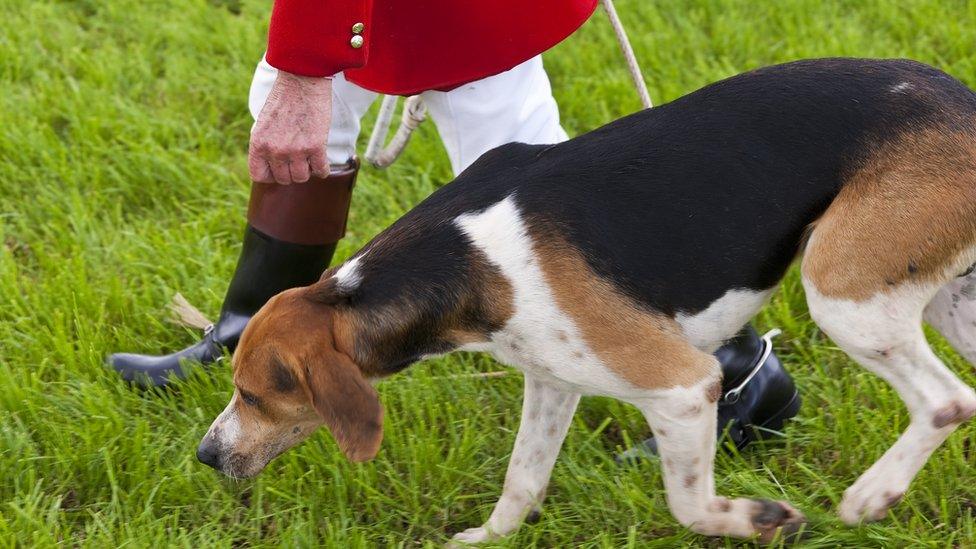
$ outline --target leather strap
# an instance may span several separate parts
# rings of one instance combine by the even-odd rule
[[[359,160],[353,156],[344,167],[334,168],[327,178],[312,178],[306,183],[285,185],[277,184],[252,183],[247,219],[254,228],[276,239],[292,243],[307,245],[321,245],[335,243],[345,235],[346,225],[352,193],[359,167]]]

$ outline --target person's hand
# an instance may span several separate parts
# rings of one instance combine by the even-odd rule
[[[278,75],[250,136],[248,163],[251,178],[254,182],[287,184],[307,182],[311,176],[326,177],[329,173],[326,146],[331,118],[332,96],[332,80],[328,78],[305,77],[281,71]]]

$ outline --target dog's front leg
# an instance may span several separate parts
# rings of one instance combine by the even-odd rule
[[[779,533],[785,536],[793,533],[800,528],[804,521],[803,515],[785,503],[766,500],[730,499],[715,495],[713,473],[717,408],[716,401],[719,396],[720,387],[717,375],[712,378],[705,378],[698,385],[650,392],[646,398],[632,401],[644,414],[653,430],[661,457],[667,500],[674,516],[681,523],[696,532],[711,536],[758,537],[760,541],[770,541]],[[714,358],[707,356],[707,360],[714,362]]]
[[[518,528],[527,515],[540,509],[552,469],[580,398],[579,394],[565,392],[546,385],[530,375],[526,375],[521,422],[507,472],[502,495],[486,523],[479,527],[466,530],[454,536],[452,545],[480,543],[509,534]]]

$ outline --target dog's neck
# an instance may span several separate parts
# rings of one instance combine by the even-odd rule
[[[419,315],[415,303],[400,303],[396,306],[373,309],[352,302],[337,310],[333,323],[334,337],[338,349],[352,358],[368,378],[378,378],[391,375],[424,358],[448,353],[458,348],[462,342],[453,341],[445,322],[438,322],[433,311],[425,311]]]

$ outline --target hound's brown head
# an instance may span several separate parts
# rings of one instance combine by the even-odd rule
[[[289,290],[274,297],[252,318],[243,334],[233,359],[233,377],[235,388],[231,401],[214,422],[200,444],[197,454],[200,461],[231,477],[246,478],[255,476],[275,457],[303,440],[323,424],[329,428],[339,446],[351,461],[371,460],[378,451],[382,436],[382,408],[376,392],[358,367],[336,342],[336,333],[341,331],[341,320],[328,289],[328,280],[308,287]]]

